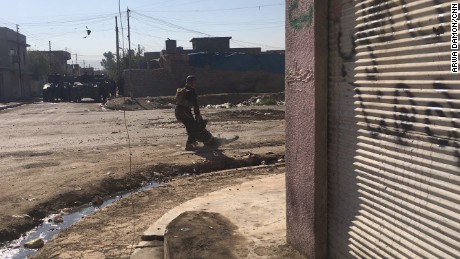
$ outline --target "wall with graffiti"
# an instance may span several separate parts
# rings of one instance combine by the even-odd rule
[[[450,72],[450,2],[434,0],[366,0],[360,1],[330,0],[329,48],[330,52],[329,80],[328,181],[328,250],[331,258],[359,257],[368,258],[458,258],[460,252],[460,76]]]

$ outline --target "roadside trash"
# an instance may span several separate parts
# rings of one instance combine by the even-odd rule
[[[126,98],[124,102],[124,104],[129,105],[134,105],[136,103],[133,99],[129,98]]]
[[[30,241],[24,244],[24,247],[30,249],[38,249],[43,247],[44,245],[44,241],[41,239],[37,239]]]
[[[69,208],[65,208],[61,210],[61,214],[69,214],[71,211],[71,209]]]
[[[60,215],[58,216],[56,216],[53,221],[54,221],[54,223],[58,224],[63,223],[64,220],[62,216]]]
[[[99,196],[95,196],[97,197],[94,197],[92,201],[92,205],[98,207],[102,205],[103,203],[103,199]]]
[[[226,103],[222,104],[214,105],[208,104],[210,105],[205,106],[205,109],[228,109],[234,106],[233,104],[229,103]]]

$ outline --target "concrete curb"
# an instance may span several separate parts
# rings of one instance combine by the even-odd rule
[[[256,233],[257,236],[267,236],[265,231],[271,232],[270,224],[278,222],[284,222],[285,209],[280,205],[284,204],[285,196],[277,194],[282,190],[284,194],[284,183],[280,183],[283,187],[279,187],[277,183],[275,188],[259,184],[265,180],[255,180],[244,184],[237,185],[217,191],[201,197],[196,198],[178,206],[166,213],[149,227],[143,234],[141,238],[144,242],[153,242],[166,244],[165,235],[166,226],[183,211],[192,211],[197,205],[196,210],[200,211],[204,204],[206,211],[219,213],[222,209],[222,207],[226,207],[221,215],[226,216],[230,216],[230,220],[236,225],[243,224],[248,224],[248,219],[243,217],[237,220],[238,215],[252,215],[249,224],[253,224],[256,219],[260,221],[261,225],[269,227]],[[246,167],[242,168],[238,168],[239,171],[248,171],[256,169],[268,169],[280,167],[284,167],[286,163],[279,163],[277,164]],[[159,257],[154,257],[152,252],[151,257],[149,257],[141,257],[141,252],[148,252],[147,250],[139,251],[146,248],[137,248],[130,259],[161,258]],[[275,236],[281,236],[281,233],[285,235],[285,229],[280,230],[278,225],[275,231]],[[236,195],[235,197],[237,204],[232,204],[232,193]],[[280,211],[276,215],[272,213],[274,207]],[[255,235],[247,231],[243,231],[242,235]],[[279,206],[273,206],[274,199],[279,201]],[[278,175],[271,175],[264,179],[274,178]],[[237,169],[224,170],[218,172],[233,171]],[[216,196],[215,193],[221,193],[222,196]],[[273,219],[280,217],[278,221],[273,221]],[[259,212],[261,217],[255,217]],[[224,197],[221,203],[220,197]],[[258,202],[251,201],[259,199]],[[167,251],[163,248],[163,253]],[[234,190],[240,193],[236,194]],[[284,179],[284,175],[280,178]],[[255,209],[252,205],[256,205]],[[265,215],[269,212],[269,216]],[[269,222],[265,222],[269,218]],[[143,256],[147,254],[142,253]],[[203,201],[209,198],[209,200]],[[234,189],[231,193],[232,188]]]
[[[141,240],[146,241],[164,241],[164,234],[167,226],[169,222],[168,218],[165,222],[163,217],[162,217],[153,224],[142,234],[141,239]],[[217,172],[226,172],[233,171],[237,170],[242,171],[258,169],[270,168],[275,167],[284,167],[286,163],[282,162],[284,163],[278,163],[270,165],[263,165],[255,166],[243,167],[235,169],[231,169],[219,171]]]
[[[141,259],[162,258],[164,258],[164,243],[161,241],[141,241],[136,247],[135,245],[135,249],[133,253],[130,258]]]

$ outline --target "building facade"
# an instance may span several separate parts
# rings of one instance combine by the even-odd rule
[[[203,38],[192,38],[190,42],[192,42],[194,52],[228,52],[230,49],[230,41],[231,37],[207,37]]]
[[[288,242],[309,258],[458,258],[460,251],[460,125],[457,121],[460,113],[460,76],[451,72],[451,1],[405,1],[287,0],[286,5],[286,144],[287,234]]]
[[[166,39],[166,50],[159,52],[150,52],[144,53],[144,60],[148,61],[148,69],[138,69],[124,70],[125,88],[127,94],[134,97],[149,96],[174,95],[176,88],[184,84],[184,80],[188,75],[193,74],[200,78],[200,93],[204,94],[248,92],[253,93],[282,92],[284,88],[284,51],[261,52],[261,48],[230,48],[230,37],[214,37],[210,38],[192,38],[194,49],[185,49],[178,47],[175,40]]]
[[[13,30],[5,27],[0,27],[0,101],[4,102],[20,98],[27,97],[30,95],[30,76],[27,72],[27,47],[26,38],[24,35],[20,34]]]
[[[67,61],[71,59],[71,54],[66,51],[59,50],[55,51],[30,51],[33,52],[37,52],[47,56],[48,57],[49,65],[48,63],[49,69],[49,73],[52,74],[60,74],[62,75],[67,74],[71,74],[72,72],[73,71],[69,71],[69,68],[67,64]]]

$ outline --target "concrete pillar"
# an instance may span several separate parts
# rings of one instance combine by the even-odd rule
[[[325,258],[327,254],[327,64],[328,54],[327,37],[328,33],[327,10],[327,0],[286,0],[286,153],[287,223],[287,235],[288,243],[309,258]]]

